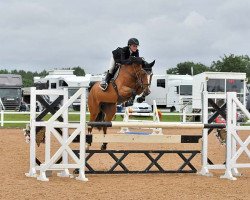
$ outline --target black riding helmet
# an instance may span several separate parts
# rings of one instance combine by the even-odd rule
[[[134,38],[130,38],[128,41],[128,46],[131,45],[139,45],[139,43],[138,39]]]

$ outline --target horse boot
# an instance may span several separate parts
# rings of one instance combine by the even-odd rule
[[[110,81],[113,77],[113,74],[112,74],[108,72],[105,77],[105,79],[101,81],[100,86],[100,87],[103,91],[107,91],[106,90]]]
[[[133,101],[129,100],[125,102],[124,102],[123,106],[126,107],[132,106],[133,105]]]
[[[132,95],[128,101],[124,102],[123,106],[124,104],[124,107],[128,107],[133,105],[136,95],[136,92],[134,91],[133,90]]]

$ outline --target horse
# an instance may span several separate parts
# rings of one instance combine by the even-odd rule
[[[149,87],[151,83],[152,75],[152,68],[155,63],[155,61],[148,63],[141,57],[137,58],[133,58],[132,63],[120,65],[120,68],[118,70],[118,76],[110,81],[106,91],[102,91],[99,85],[99,82],[94,83],[90,88],[88,99],[88,107],[90,114],[90,122],[111,122],[116,112],[116,108],[118,103],[123,103],[128,101],[132,102],[135,98],[136,95],[142,95],[138,100],[138,102],[145,100],[145,96],[149,95],[150,91]],[[107,127],[96,127],[100,130],[103,129],[103,133],[107,135]],[[106,150],[107,146],[107,143],[103,143],[100,150]],[[93,127],[88,127],[88,133],[91,134]]]

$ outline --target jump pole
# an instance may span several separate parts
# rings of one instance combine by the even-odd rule
[[[92,142],[95,143],[144,143],[151,144],[156,143],[160,144],[179,143],[198,143],[200,138],[201,138],[201,135],[159,135],[157,134],[153,135],[151,134],[147,135],[127,134],[92,134]]]
[[[204,124],[182,123],[164,122],[88,122],[87,125],[91,127],[131,127],[150,128],[159,128],[178,129],[197,129],[216,128],[224,128],[227,126],[224,124]]]

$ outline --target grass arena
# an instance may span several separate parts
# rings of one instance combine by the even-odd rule
[[[90,199],[186,199],[249,199],[250,189],[250,182],[249,184],[250,173],[249,169],[241,169],[239,170],[243,175],[235,181],[230,181],[226,179],[220,179],[219,176],[222,175],[224,170],[212,170],[213,177],[208,177],[197,175],[196,173],[180,174],[114,174],[110,175],[92,174],[86,174],[90,181],[86,182],[77,181],[73,179],[57,177],[54,170],[49,182],[42,182],[35,179],[26,177],[25,174],[29,169],[29,145],[25,143],[22,129],[0,129],[1,171],[1,175],[0,199],[81,199],[85,198]],[[115,143],[109,144],[108,149],[125,150],[131,149],[132,150],[183,150],[187,149],[192,150],[201,150],[201,140],[199,143],[193,144],[129,144]],[[213,133],[209,135],[209,157],[215,162],[224,162],[225,146],[221,145]],[[123,162],[130,168],[140,169],[148,165],[150,161],[144,157],[134,154],[128,156]],[[177,155],[171,155],[169,156],[164,156],[158,161],[162,166],[166,166],[173,170],[183,162]],[[113,165],[114,160],[103,155],[98,155],[89,161],[94,165],[104,169]],[[189,129],[188,131],[184,129],[163,129],[163,134],[201,134],[202,129]],[[192,163],[199,172],[201,167],[201,154],[192,159]],[[38,158],[43,159],[44,149],[44,144],[41,144],[37,151]],[[60,146],[56,140],[52,140],[53,146],[52,151],[55,151]],[[248,157],[244,153],[240,159],[242,162],[247,161]],[[91,149],[100,149],[100,144],[92,144]],[[112,134],[116,133],[120,130],[111,128],[108,133]],[[71,144],[72,148],[77,144]]]

